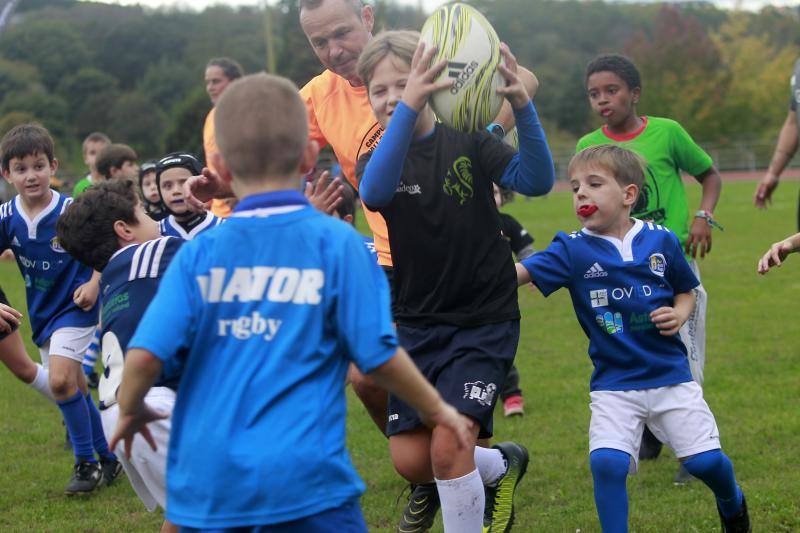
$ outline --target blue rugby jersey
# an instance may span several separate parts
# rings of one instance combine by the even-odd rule
[[[205,215],[205,219],[199,223],[188,232],[181,227],[175,219],[174,215],[170,215],[159,221],[159,229],[162,236],[170,236],[179,238],[185,240],[192,240],[200,234],[225,222],[225,219],[215,216],[212,212],[208,211]]]
[[[591,390],[635,390],[672,385],[692,380],[684,345],[678,334],[668,337],[661,335],[649,317],[650,312],[660,307],[673,305],[675,294],[688,292],[700,284],[684,256],[675,234],[662,226],[636,220],[633,227],[622,241],[611,237],[597,235],[586,229],[570,234],[558,233],[548,248],[522,261],[536,285],[546,297],[561,287],[568,287],[578,321],[589,339],[589,355],[595,367],[590,383]]]
[[[183,346],[189,348],[173,413],[168,464],[168,519],[185,527],[218,528],[273,524],[306,517],[357,499],[365,488],[350,461],[345,444],[345,379],[349,361],[367,373],[391,359],[398,346],[391,320],[387,281],[359,235],[347,224],[315,211],[299,191],[282,191],[245,197],[224,225],[185,244],[173,260],[129,347],[144,348],[168,363]]]
[[[100,284],[102,308],[101,352],[104,369],[99,386],[100,408],[104,409],[116,403],[116,393],[122,378],[125,352],[138,324],[155,295],[163,275],[184,240],[172,237],[162,237],[139,244],[132,244],[117,251],[111,258],[103,271]],[[156,386],[167,386],[177,390],[178,372],[176,368],[166,369]]]
[[[38,346],[44,345],[56,329],[66,327],[94,327],[98,320],[98,304],[88,311],[81,310],[73,301],[74,290],[91,279],[92,269],[83,265],[69,255],[59,244],[56,232],[56,223],[59,216],[71,204],[72,199],[53,190],[50,204],[32,220],[26,214],[21,205],[21,198],[17,196],[0,206],[0,251],[10,248],[14,254],[25,283],[28,311],[32,329],[34,343]]]

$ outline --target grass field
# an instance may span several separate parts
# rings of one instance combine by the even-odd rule
[[[713,253],[701,264],[702,278],[709,294],[706,398],[717,418],[724,448],[733,461],[747,498],[755,529],[763,532],[800,531],[800,473],[796,465],[800,440],[800,331],[796,317],[800,287],[800,256],[792,257],[786,266],[762,278],[755,274],[756,261],[771,243],[794,231],[798,181],[782,184],[772,209],[761,213],[752,207],[753,182],[726,182],[717,215],[726,232],[715,232]],[[591,370],[584,337],[574,317],[568,296],[563,290],[547,300],[524,287],[519,293],[524,325],[517,360],[526,401],[526,416],[506,421],[498,411],[494,433],[498,440],[517,440],[531,451],[531,464],[517,494],[517,532],[599,532],[588,465],[588,381]],[[68,478],[72,455],[61,449],[64,434],[58,410],[0,368],[0,529],[11,531],[156,531],[162,517],[147,513],[123,477],[122,482],[87,499],[66,499],[61,492]],[[712,493],[700,483],[675,488],[671,483],[677,464],[670,453],[641,466],[639,474],[628,479],[632,532],[719,531]],[[405,486],[389,464],[387,446],[356,399],[349,394],[348,438],[352,457],[369,489],[361,501],[371,531],[391,531],[405,499],[396,500]],[[557,229],[576,229],[569,193],[555,193],[546,199],[518,200],[507,208],[536,238],[539,249],[547,245]],[[12,302],[24,311],[24,292],[15,264],[0,262],[0,282]],[[689,187],[690,205],[697,205],[699,186]],[[31,332],[26,324],[23,333],[27,340]],[[30,343],[29,354],[38,353]]]

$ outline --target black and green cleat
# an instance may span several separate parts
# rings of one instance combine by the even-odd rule
[[[398,533],[421,533],[430,530],[433,525],[436,515],[440,506],[440,502],[436,485],[435,483],[422,484],[412,485],[412,490],[407,503],[404,509],[397,529]]]
[[[529,455],[527,450],[524,446],[511,442],[504,442],[492,446],[501,452],[508,465],[507,471],[494,487],[486,487],[486,498],[483,533],[504,533],[510,531],[514,521],[514,497],[517,485],[525,474],[529,461]]]

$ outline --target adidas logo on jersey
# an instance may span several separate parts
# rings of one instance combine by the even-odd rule
[[[15,235],[12,240],[11,243],[12,246],[15,246],[20,247],[21,245],[16,235]]]
[[[595,262],[586,272],[584,275],[585,280],[586,279],[605,277],[609,275],[602,267],[599,263]]]

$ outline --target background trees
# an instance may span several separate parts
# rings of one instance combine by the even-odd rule
[[[203,68],[208,58],[225,55],[236,58],[248,71],[273,70],[302,85],[322,69],[301,32],[295,0],[270,1],[271,8],[214,6],[201,12],[119,6],[69,0],[33,0],[22,2],[16,15],[0,37],[0,133],[21,120],[40,119],[55,135],[64,175],[69,179],[83,173],[79,142],[89,132],[99,130],[135,147],[143,158],[157,157],[173,149],[201,150],[202,121],[211,106],[203,90]],[[772,140],[781,124],[788,100],[788,78],[791,64],[800,54],[799,11],[769,7],[757,13],[724,11],[704,3],[660,5],[567,0],[473,0],[524,64],[537,72],[541,85],[536,101],[555,151],[572,151],[576,138],[598,125],[585,99],[583,73],[586,63],[599,52],[621,52],[633,57],[642,71],[644,87],[641,112],[678,119],[699,141],[732,146],[742,141]],[[375,0],[377,28],[420,28],[427,15],[417,9]]]

